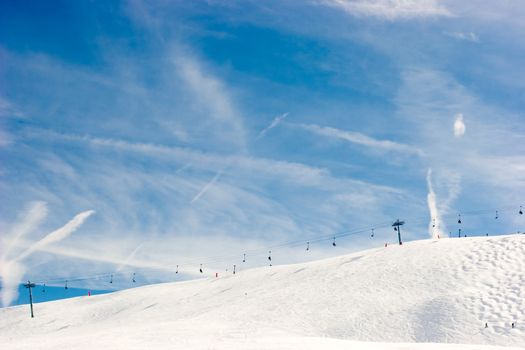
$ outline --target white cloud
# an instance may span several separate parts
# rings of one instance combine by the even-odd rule
[[[299,163],[283,161],[239,155],[225,155],[213,153],[207,153],[189,148],[173,147],[148,143],[127,142],[122,140],[101,138],[86,136],[82,136],[71,134],[62,134],[51,131],[33,129],[25,135],[29,137],[59,140],[73,142],[83,142],[93,146],[104,147],[122,151],[140,153],[151,157],[168,158],[174,161],[192,165],[190,167],[208,171],[219,169],[230,166],[240,169],[254,171],[260,174],[267,174],[278,177],[284,180],[289,180],[299,184],[308,185],[317,185],[323,182],[322,179],[329,175],[326,169],[314,167]]]
[[[274,118],[274,119],[269,126],[262,130],[257,137],[257,139],[259,139],[263,137],[268,131],[276,127],[283,119],[287,117],[289,113],[288,112]]]
[[[355,16],[371,16],[389,20],[406,19],[430,17],[447,16],[452,15],[448,9],[440,4],[435,0],[324,0],[316,2],[326,6],[339,8],[348,13]]]
[[[58,176],[69,179],[73,179],[76,173],[74,168],[64,160],[54,154],[48,155],[50,156],[39,158],[38,162],[42,168],[47,172],[55,174]]]
[[[199,200],[219,179],[223,172],[224,171],[219,171],[209,182],[205,184],[203,188],[195,195],[191,201],[192,204]]]
[[[179,171],[187,167],[208,171],[214,171],[218,168],[222,169],[229,167],[239,170],[239,175],[268,177],[301,186],[309,186],[317,188],[328,188],[332,189],[351,184],[385,192],[401,194],[399,190],[389,186],[383,186],[349,178],[341,179],[333,177],[328,169],[313,166],[301,163],[242,155],[227,155],[203,152],[189,148],[173,147],[148,143],[140,143],[71,134],[63,134],[41,129],[32,129],[26,133],[27,137],[50,140],[58,140],[72,142],[81,142],[92,146],[105,147],[115,150],[138,153],[154,158],[167,159],[185,164]],[[420,153],[408,146],[410,152]],[[384,142],[370,139],[380,143]],[[392,141],[387,141],[387,146]],[[394,145],[405,145],[394,143]]]
[[[78,229],[84,222],[88,217],[95,213],[93,210],[89,210],[78,214],[65,225],[62,227],[48,234],[43,238],[35,243],[16,258],[19,260],[23,260],[34,252],[40,250],[45,247],[51,244],[62,240],[66,238]]]
[[[0,96],[0,117],[23,117],[23,113],[15,106],[8,100],[4,97]]]
[[[14,249],[18,248],[21,241],[24,236],[35,229],[47,215],[47,207],[45,202],[32,202],[26,207],[24,218],[13,226],[4,239],[2,245],[4,248],[0,257],[0,276],[2,283],[2,287],[0,290],[0,298],[2,306],[7,306],[18,297],[18,286],[22,277],[26,271],[26,267],[15,259],[8,259]]]
[[[48,212],[46,202],[37,201],[29,204],[25,211],[25,215],[24,219],[20,221],[15,225],[14,225],[10,231],[7,235],[10,239],[8,244],[6,244],[5,248],[2,253],[2,260],[7,260],[12,249],[17,245],[19,240],[23,238],[26,234],[34,230],[42,221],[46,217]]]
[[[14,236],[9,242],[8,247],[0,260],[0,275],[2,282],[2,288],[0,291],[0,297],[3,306],[9,306],[18,295],[17,288],[27,269],[26,265],[22,261],[37,251],[45,250],[50,245],[66,238],[79,228],[89,216],[95,212],[91,210],[83,212],[77,215],[65,225],[58,229],[48,234],[43,238],[33,243],[19,255],[12,259],[7,258],[9,253],[13,248],[20,248],[20,239],[29,231],[35,228],[47,214],[47,209],[44,202],[36,202],[29,208],[27,216],[22,222],[14,227]]]
[[[465,134],[466,128],[463,118],[463,114],[460,113],[456,115],[454,123],[454,136],[457,137],[461,137]]]
[[[445,35],[449,36],[456,39],[478,43],[480,42],[479,38],[476,33],[472,32],[445,32]]]
[[[330,127],[325,127],[314,125],[299,124],[298,126],[313,133],[324,136],[343,140],[375,149],[405,153],[420,156],[424,155],[422,151],[416,147],[388,140],[379,140],[357,132],[342,130]]]
[[[202,107],[206,108],[208,117],[215,122],[207,131],[210,134],[217,134],[220,139],[226,143],[234,143],[242,152],[246,151],[246,134],[241,116],[235,108],[226,86],[221,80],[209,73],[205,73],[201,65],[195,57],[191,57],[178,51],[176,55],[174,61],[178,72],[191,91],[196,102],[196,108]]]
[[[449,199],[443,196],[439,208],[444,217],[444,207],[448,205],[451,213],[457,212],[453,202],[458,197],[460,190],[463,194],[463,203],[470,201],[473,208],[493,207],[497,203],[519,203],[521,200],[516,188],[522,188],[525,182],[525,174],[522,170],[524,149],[522,141],[524,129],[521,115],[486,102],[447,73],[437,70],[408,70],[404,73],[402,85],[397,98],[398,114],[411,129],[418,145],[424,150],[426,157],[433,170],[434,187],[437,194],[449,192]],[[469,121],[469,137],[461,136],[466,129],[464,115]],[[452,125],[458,119],[457,127]],[[452,132],[459,136],[451,137]]]
[[[13,136],[5,130],[2,130],[2,126],[0,126],[0,147],[4,147],[8,146],[13,143]]]

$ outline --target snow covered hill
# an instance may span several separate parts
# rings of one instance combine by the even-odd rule
[[[36,316],[33,320],[28,317],[28,305],[0,309],[0,349],[134,349],[165,348],[190,349],[403,349],[485,349],[479,345],[415,344],[431,343],[481,344],[503,346],[525,346],[525,235],[416,241],[303,264],[258,268],[223,277],[147,286],[99,296],[83,297],[34,305]]]

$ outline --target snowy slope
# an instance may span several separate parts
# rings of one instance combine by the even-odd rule
[[[50,349],[59,346],[68,349],[142,349],[155,347],[189,349],[321,349],[457,349],[458,345],[391,344],[396,343],[453,343],[525,347],[525,235],[510,236],[431,240],[406,243],[402,246],[389,246],[325,260],[301,264],[258,268],[223,277],[147,286],[94,297],[83,297],[35,305],[36,319],[28,318],[28,305],[0,309],[0,349]],[[484,349],[480,345],[458,347],[462,349]],[[363,341],[376,343],[357,343],[353,341]]]

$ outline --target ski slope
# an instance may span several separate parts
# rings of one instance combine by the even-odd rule
[[[460,349],[487,349],[525,346],[525,235],[415,241],[302,264],[256,268],[230,275],[183,282],[151,285],[108,294],[35,304],[36,318],[30,319],[27,305],[0,309],[0,349],[147,349],[151,348],[190,349]]]

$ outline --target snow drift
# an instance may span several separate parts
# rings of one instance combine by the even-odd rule
[[[418,344],[423,343],[443,343],[521,346],[525,345],[525,235],[416,241],[303,264],[255,268],[228,275],[193,281],[152,285],[94,297],[82,297],[35,305],[35,318],[30,320],[28,305],[0,309],[0,343],[3,349],[55,348],[106,349],[178,348],[183,349],[321,349],[485,349],[479,345]]]

